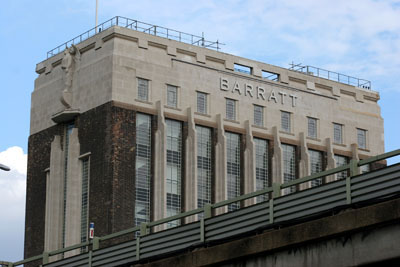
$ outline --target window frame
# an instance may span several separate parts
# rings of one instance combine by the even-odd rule
[[[339,144],[343,144],[343,133],[344,125],[339,123],[335,123],[334,121],[333,126],[333,143]],[[336,134],[335,134],[336,132],[336,127],[340,127],[338,128],[337,129],[340,129],[340,142],[337,142],[336,137],[335,139]]]
[[[198,91],[197,90],[196,99],[196,111],[199,113],[204,114],[208,114],[208,109],[207,111],[208,105],[208,94],[204,92]],[[202,105],[199,105],[199,96],[204,96],[204,103],[203,107],[204,111],[202,111],[198,108]]]
[[[137,77],[137,99],[143,101],[149,101],[149,88],[150,80],[139,77]],[[146,82],[147,83],[146,86],[145,97],[141,96],[140,83],[140,81]]]
[[[286,111],[282,110],[281,111],[281,129],[282,131],[287,133],[291,133],[292,129],[291,122],[291,112]],[[285,128],[284,127],[284,115],[288,114],[286,115],[288,115],[287,120],[287,126],[289,127]]]
[[[228,98],[226,98],[226,106],[225,110],[226,112],[226,116],[225,116],[227,120],[230,120],[235,121],[236,119],[237,108],[236,105],[237,105],[236,102],[238,102],[234,99]],[[232,114],[233,115],[229,116],[228,103],[232,103],[233,104],[232,107],[233,111],[232,109]]]
[[[167,84],[167,100],[166,102],[168,107],[177,108],[178,106],[178,86],[173,85],[169,84]],[[174,95],[173,102],[170,102],[170,93],[174,93]],[[173,89],[175,90],[172,90]]]
[[[367,147],[367,130],[359,128],[355,128],[357,129],[357,142],[358,148],[363,149],[367,149],[368,145]],[[364,145],[360,144],[360,133],[363,133],[362,140],[363,138],[363,144]]]
[[[318,119],[313,117],[307,117],[307,136],[311,138],[317,139],[318,137]],[[311,126],[314,132],[314,134],[313,136],[310,132],[310,126]],[[314,122],[314,124],[313,126],[309,123],[312,121]]]
[[[264,107],[260,105],[254,104],[253,107],[253,121],[254,125],[261,127],[265,126],[264,125]],[[258,111],[260,115],[259,122],[257,122],[256,109],[259,108],[261,109]]]

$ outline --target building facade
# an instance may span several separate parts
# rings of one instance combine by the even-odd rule
[[[95,236],[102,236],[147,222],[170,216],[267,187],[274,183],[282,183],[317,172],[345,164],[351,159],[360,159],[384,153],[383,124],[378,103],[379,94],[374,91],[318,77],[309,73],[294,71],[118,26],[114,26],[102,31],[90,38],[38,64],[36,70],[38,76],[32,96],[30,136],[29,140],[25,243],[25,258],[86,241],[89,222],[95,222]],[[299,188],[286,188],[285,194],[346,177],[346,172],[334,177],[327,177]],[[232,204],[220,212],[239,209],[239,204]],[[186,222],[176,221],[163,227],[172,227]],[[267,197],[260,196],[255,201],[261,201]]]

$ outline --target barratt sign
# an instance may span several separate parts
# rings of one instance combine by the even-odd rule
[[[228,91],[249,97],[264,100],[270,102],[279,103],[283,105],[286,104],[291,104],[292,108],[296,106],[297,99],[298,97],[294,94],[289,94],[283,91],[277,91],[273,89],[267,89],[261,86],[255,86],[247,82],[243,83],[236,81],[232,83],[226,78],[220,77],[220,90],[224,91]]]

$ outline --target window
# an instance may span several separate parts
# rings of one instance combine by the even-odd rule
[[[210,128],[196,125],[197,145],[197,184],[197,190],[198,194],[197,205],[198,208],[203,208],[205,204],[211,203],[211,187],[212,167],[211,146],[212,148],[211,130]]]
[[[88,238],[88,208],[89,186],[89,157],[87,157],[81,160],[82,171],[81,176],[82,174],[82,183],[81,202],[81,243],[86,242]],[[85,251],[84,247],[83,249],[82,247],[81,252]]]
[[[166,203],[167,213],[167,217],[179,214],[181,211],[181,188],[182,156],[182,126],[181,122],[167,119],[166,122],[166,126],[167,134],[166,132],[167,160],[166,183],[167,205]],[[176,226],[180,224],[178,220],[169,222],[167,226],[170,227]]]
[[[149,81],[145,79],[139,78],[137,78],[138,88],[138,98],[139,100],[148,101],[148,89]]]
[[[364,149],[366,149],[367,146],[366,141],[366,130],[361,129],[357,129],[357,137],[358,147]]]
[[[310,150],[309,148],[308,153],[309,151],[310,161],[310,175],[321,172],[323,169],[323,163],[322,158],[323,160],[323,156],[322,152],[314,150]],[[321,185],[322,183],[322,178],[318,178],[311,181],[311,185],[312,187]]]
[[[255,138],[254,139],[255,148],[256,182],[256,191],[264,189],[269,186],[268,185],[269,183],[268,178],[268,141],[263,139]],[[267,199],[268,198],[266,195],[262,195],[257,197],[257,202],[261,202]]]
[[[228,199],[234,198],[240,195],[240,174],[241,176],[240,169],[240,135],[234,133],[226,132],[226,138],[227,160],[227,191]],[[233,203],[228,206],[228,210],[231,211],[235,210],[239,208],[239,203]]]
[[[344,156],[338,155],[334,155],[334,156],[336,163],[336,167],[344,166],[344,165],[348,164],[348,158]],[[344,179],[347,177],[348,173],[347,171],[343,171],[341,172],[336,174],[336,178],[337,180]]]
[[[290,145],[286,144],[282,144],[283,160],[283,175],[284,183],[286,183],[296,179],[296,171],[295,166],[296,168],[295,146]],[[286,194],[291,193],[296,191],[296,186],[292,186],[289,188],[284,189],[284,194]]]
[[[135,218],[134,216],[136,226],[150,221],[150,188],[151,166],[151,117],[152,116],[140,113],[137,113],[136,120],[136,147],[135,170]]]
[[[317,138],[317,119],[309,117],[308,118],[308,137],[315,138]]]
[[[232,99],[228,99],[227,97],[226,102],[226,118],[230,120],[235,120],[236,118],[236,101]]]
[[[254,105],[254,124],[258,126],[263,126],[263,107],[258,105]]]
[[[204,114],[207,114],[207,94],[202,92],[197,92],[197,112]]]
[[[234,71],[243,73],[248,74],[252,74],[252,68],[247,66],[238,64],[234,64]]]
[[[177,86],[167,85],[167,106],[176,108],[177,106]]]
[[[344,125],[335,123],[333,124],[334,126],[334,138],[333,142],[338,144],[342,144],[343,142],[343,126]]]
[[[262,70],[262,78],[273,81],[278,81],[279,79],[279,74],[275,73]]]
[[[282,131],[289,132],[291,132],[291,123],[290,116],[291,114],[289,112],[281,111],[281,127]]]

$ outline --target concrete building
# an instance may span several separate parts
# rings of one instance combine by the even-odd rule
[[[38,75],[32,95],[30,135],[29,139],[25,243],[25,258],[82,242],[87,240],[88,222],[94,222],[97,236],[109,234],[146,222],[155,220],[260,189],[275,183],[285,182],[346,163],[351,159],[360,159],[384,153],[383,123],[378,102],[380,94],[358,79],[334,73],[327,79],[320,77],[323,70],[315,69],[319,72],[291,70],[162,37],[152,34],[133,29],[128,27],[111,26],[36,65]],[[288,188],[285,193],[343,178],[343,174],[323,179],[300,188]],[[240,204],[232,204],[223,212],[237,209]],[[164,227],[171,227],[185,222],[176,221]],[[334,74],[340,81],[331,81]]]

